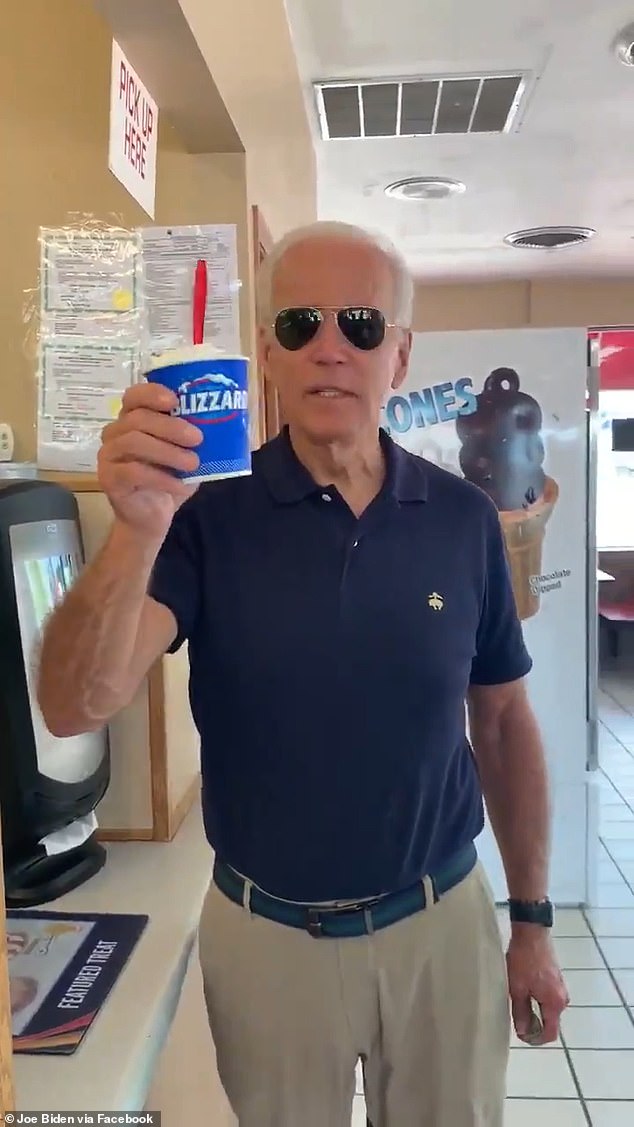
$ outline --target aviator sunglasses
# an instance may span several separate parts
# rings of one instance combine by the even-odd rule
[[[398,327],[387,322],[382,312],[378,308],[363,306],[348,306],[339,308],[294,307],[284,309],[278,313],[273,326],[277,341],[286,351],[298,351],[307,345],[316,335],[328,314],[334,317],[341,333],[348,342],[359,350],[370,351],[379,347],[384,341],[387,328]]]

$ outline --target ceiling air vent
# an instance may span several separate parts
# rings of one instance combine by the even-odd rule
[[[596,233],[593,229],[584,227],[564,226],[562,227],[541,227],[512,233],[505,238],[504,242],[513,247],[523,249],[559,249],[584,243],[593,237]]]
[[[503,133],[508,131],[515,119],[526,84],[525,76],[515,74],[361,82],[315,83],[316,99],[323,139],[407,137],[453,134]]]
[[[413,176],[389,184],[385,189],[385,193],[388,197],[408,201],[433,200],[444,199],[456,195],[461,194],[466,190],[466,186],[463,182],[444,177],[435,177]]]

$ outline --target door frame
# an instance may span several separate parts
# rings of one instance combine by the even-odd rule
[[[599,639],[598,634],[598,585],[597,578],[598,556],[596,531],[597,521],[597,466],[598,444],[597,437],[599,382],[599,342],[590,335],[596,330],[590,329],[588,333],[588,361],[586,413],[587,430],[586,485],[586,550],[587,636],[586,685],[588,729],[587,770],[594,773],[599,767],[598,735],[599,731],[598,706]]]
[[[259,356],[256,351],[255,363],[258,385],[260,435],[263,442],[268,441],[276,436],[282,428],[283,420],[279,398],[276,390],[265,377],[259,361]],[[253,246],[254,254],[254,276],[257,284],[257,275],[262,263],[273,248],[274,242],[267,224],[258,205],[252,205]],[[257,323],[257,300],[256,304],[256,334],[259,327]],[[259,347],[259,339],[256,346]]]
[[[588,372],[587,395],[588,445],[586,492],[587,502],[587,604],[588,638],[587,681],[589,740],[587,767],[589,772],[595,772],[600,768],[598,695],[599,691],[599,631],[598,608],[599,594],[596,572],[598,565],[597,520],[598,468],[598,422],[600,383],[600,345],[596,334],[607,332],[634,332],[634,324],[593,324],[588,327]]]

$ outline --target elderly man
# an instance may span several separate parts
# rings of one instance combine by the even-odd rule
[[[129,389],[119,418],[105,429],[98,473],[115,515],[110,538],[47,626],[42,653],[39,703],[53,733],[74,733],[104,725],[130,700],[155,658],[189,641],[192,712],[201,737],[204,822],[216,860],[199,930],[206,1001],[222,1082],[242,1127],[348,1127],[356,1064],[363,1061],[368,1112],[376,1127],[502,1127],[511,1012],[520,1038],[552,1042],[567,998],[551,945],[548,891],[549,819],[545,760],[523,681],[531,666],[516,613],[497,512],[477,488],[398,447],[379,426],[382,404],[405,378],[411,346],[412,281],[393,246],[351,226],[321,224],[292,234],[276,248],[261,279],[261,356],[267,377],[279,393],[287,428],[255,453],[251,477],[201,485],[193,495],[170,471],[194,469],[199,432],[170,413],[175,401],[167,390],[144,384]],[[490,890],[473,845],[483,827],[484,795],[509,881],[512,938],[505,958]],[[444,595],[442,615],[431,604],[436,591]]]

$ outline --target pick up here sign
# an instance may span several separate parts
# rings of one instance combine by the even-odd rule
[[[154,218],[158,128],[158,107],[117,43],[113,41],[111,79],[109,155],[109,169],[150,216]]]

